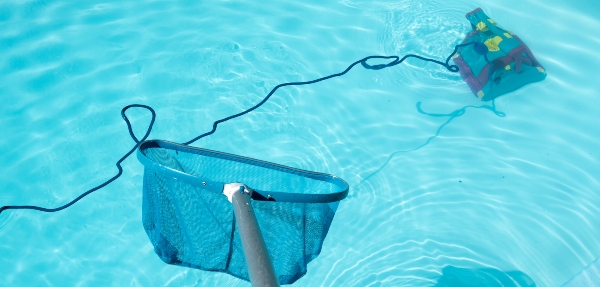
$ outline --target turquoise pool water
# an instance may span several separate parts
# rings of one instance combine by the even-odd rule
[[[476,100],[458,74],[415,60],[380,72],[357,68],[345,76],[310,86],[280,89],[260,110],[220,126],[215,134],[197,142],[197,146],[336,175],[350,183],[350,196],[341,203],[320,256],[308,265],[308,273],[293,286],[464,286],[467,281],[486,285],[494,277],[509,286],[505,277],[532,286],[561,286],[600,256],[600,182],[599,83],[593,74],[600,64],[599,6],[571,1],[400,1],[278,2],[263,4],[253,1],[26,1],[9,0],[0,2],[0,205],[27,204],[56,208],[117,173],[113,163],[134,145],[118,112],[128,103],[150,104],[159,115],[151,137],[181,142],[209,130],[213,121],[254,105],[278,83],[307,80],[342,71],[350,63],[369,55],[403,55],[410,52],[443,60],[471,27],[463,15],[478,6],[504,27],[521,36],[548,71],[547,79],[495,100],[496,108],[507,115],[501,118],[487,109],[468,108],[458,117],[433,117],[418,110],[445,115],[469,106],[490,105]],[[7,211],[0,215],[0,286],[250,286],[229,275],[166,265],[155,255],[141,224],[142,166],[134,157],[125,160],[123,177],[66,210],[52,214],[29,211]],[[130,112],[137,134],[144,131],[150,117],[142,111]]]

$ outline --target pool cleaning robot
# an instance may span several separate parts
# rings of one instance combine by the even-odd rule
[[[546,76],[545,69],[536,59],[528,47],[518,36],[511,32],[498,27],[495,21],[488,17],[479,7],[478,8],[466,14],[466,18],[470,21],[473,29],[464,39],[463,44],[473,43],[473,46],[459,47],[452,57],[459,70],[459,72],[469,86],[472,92],[479,98],[485,101],[491,100],[499,96],[516,90],[527,84],[542,81]]]

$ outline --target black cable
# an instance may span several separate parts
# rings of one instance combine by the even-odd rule
[[[130,136],[137,144],[116,162],[118,173],[114,176],[101,184],[83,193],[68,203],[56,208],[45,208],[37,206],[4,206],[0,207],[0,215],[4,210],[15,209],[27,209],[45,212],[56,212],[69,207],[91,193],[100,189],[111,183],[122,175],[123,170],[120,164],[136,150],[140,143],[147,139],[152,129],[156,117],[156,113],[150,106],[138,104],[134,104],[124,107],[121,111],[121,115],[127,125]],[[290,82],[277,85],[256,105],[246,110],[216,121],[213,124],[211,131],[202,134],[182,144],[188,145],[202,138],[212,134],[216,131],[218,124],[228,121],[246,114],[262,106],[279,88],[287,86],[299,86],[312,84],[343,75],[350,71],[353,67],[360,63],[364,68],[372,70],[379,70],[385,68],[392,67],[401,63],[408,58],[416,58],[421,60],[435,63],[440,65],[452,72],[458,72],[458,66],[449,64],[451,57],[457,52],[459,48],[471,45],[479,45],[475,42],[462,44],[456,45],[453,52],[447,57],[445,62],[440,61],[412,54],[408,54],[401,58],[397,56],[369,56],[355,62],[350,65],[342,72],[330,75],[310,81],[300,82]],[[145,134],[141,141],[137,139],[132,130],[131,124],[125,113],[128,109],[133,107],[137,107],[146,109],[152,113],[152,119]],[[370,65],[366,62],[373,59],[393,59],[391,63],[383,64]]]

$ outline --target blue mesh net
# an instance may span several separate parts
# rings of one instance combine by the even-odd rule
[[[145,167],[143,194],[143,225],[158,255],[164,262],[203,270],[224,272],[245,280],[249,279],[241,241],[236,229],[235,218],[231,203],[221,192],[223,183],[241,182],[254,190],[252,205],[280,283],[285,284],[293,283],[307,272],[307,264],[320,253],[322,245],[332,221],[339,201],[347,195],[348,187],[344,181],[331,175],[309,172],[261,161],[203,149],[189,147],[163,141],[149,141],[140,146],[138,157]]]
[[[401,56],[368,56],[352,63],[343,71],[308,81],[283,83],[276,86],[257,104],[245,110],[213,122],[212,129],[180,145],[164,141],[145,141],[150,134],[156,118],[156,112],[150,106],[139,104],[127,105],[120,111],[135,145],[116,162],[118,173],[105,181],[87,190],[69,202],[54,208],[26,205],[0,205],[0,214],[8,210],[35,210],[43,212],[55,212],[68,208],[88,195],[105,187],[123,175],[122,162],[137,150],[138,157],[145,167],[143,198],[143,221],[144,227],[159,257],[167,263],[212,271],[225,272],[245,280],[249,278],[231,204],[221,192],[225,183],[241,182],[252,189],[252,204],[280,283],[285,284],[292,283],[305,274],[307,264],[318,255],[333,218],[338,204],[348,194],[348,185],[342,180],[334,176],[300,170],[257,160],[188,146],[200,139],[215,133],[219,124],[242,116],[262,106],[280,87],[309,85],[344,75],[359,64],[365,69],[378,70],[399,65],[409,58],[415,58],[440,65],[452,72],[459,72],[459,66],[449,64],[450,56],[444,62],[412,54]],[[142,108],[152,113],[152,118],[144,135],[140,140],[134,133],[126,112],[129,108]],[[478,44],[471,42],[455,46],[451,56],[461,48]],[[374,60],[389,60],[389,63],[368,64]],[[448,115],[424,113],[433,116],[444,116]],[[454,114],[464,113],[464,108]]]

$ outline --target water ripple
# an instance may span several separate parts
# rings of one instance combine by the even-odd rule
[[[598,132],[593,124],[598,122],[598,84],[590,70],[600,64],[599,37],[589,32],[600,28],[594,8],[578,2],[511,1],[476,3],[464,1],[368,1],[346,0],[334,3],[301,2],[262,3],[237,0],[217,3],[156,1],[105,1],[101,3],[9,0],[0,4],[0,45],[5,61],[0,62],[0,163],[0,204],[32,204],[54,207],[115,174],[114,162],[133,145],[119,116],[120,107],[133,103],[150,104],[159,115],[151,137],[182,142],[210,129],[212,121],[254,106],[278,83],[313,79],[342,71],[349,63],[372,54],[401,55],[412,53],[443,60],[471,28],[463,15],[479,5],[503,27],[513,30],[525,40],[549,73],[547,79],[495,100],[505,118],[493,113],[474,97],[459,76],[438,66],[411,59],[402,65],[379,71],[356,69],[341,78],[310,86],[281,88],[261,109],[219,127],[219,131],[195,145],[306,169],[334,174],[350,182],[350,197],[340,205],[320,256],[310,264],[308,274],[295,284],[301,286],[435,286],[453,278],[510,277],[526,286],[560,286],[600,254],[598,226],[600,219]],[[127,282],[131,285],[246,286],[244,282],[227,275],[165,265],[155,254],[141,226],[142,166],[133,158],[125,160],[123,178],[61,213],[7,212],[0,215],[0,279],[12,286],[40,285],[93,286]],[[148,114],[132,110],[129,114],[138,135],[148,123]]]

